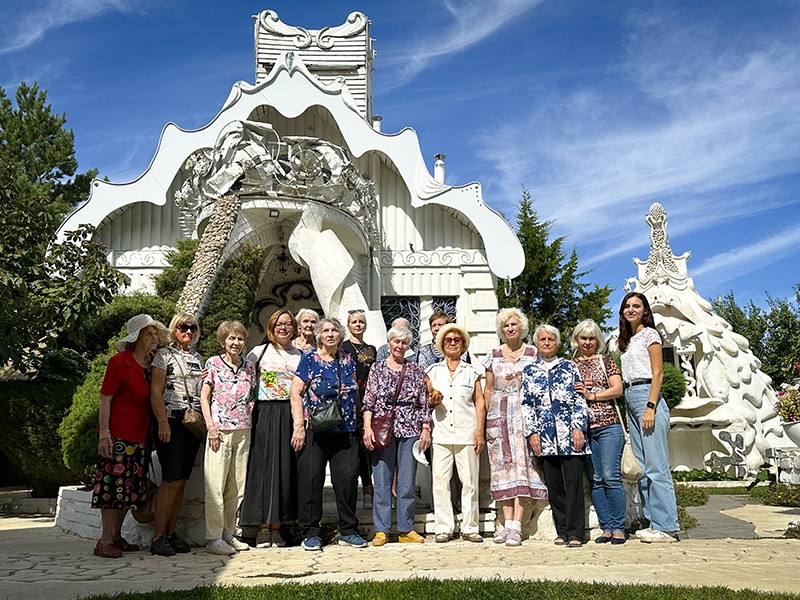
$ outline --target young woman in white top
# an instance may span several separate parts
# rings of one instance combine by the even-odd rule
[[[674,542],[679,540],[675,533],[679,528],[673,482],[668,458],[669,408],[660,393],[663,373],[661,337],[656,330],[652,312],[647,299],[642,293],[630,292],[623,299],[619,312],[619,348],[622,353],[622,373],[632,449],[640,464],[643,472],[639,484],[644,515],[650,522],[650,527],[636,532],[636,537],[645,542]]]

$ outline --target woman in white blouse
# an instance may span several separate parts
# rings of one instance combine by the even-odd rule
[[[669,409],[660,393],[663,375],[661,338],[656,330],[653,316],[647,297],[637,292],[630,292],[623,299],[619,312],[619,332],[618,345],[621,352],[622,373],[632,449],[641,466],[643,472],[639,482],[643,511],[650,524],[648,528],[637,531],[635,536],[645,542],[674,542],[679,540],[676,534],[679,528],[674,489],[669,463],[667,439],[670,425]]]

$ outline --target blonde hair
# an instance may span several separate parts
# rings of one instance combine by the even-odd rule
[[[521,310],[515,307],[510,308],[504,308],[499,311],[496,318],[496,331],[499,337],[503,342],[507,341],[503,333],[503,327],[510,318],[515,317],[518,319],[521,329],[521,338],[524,339],[528,336],[529,330],[529,323],[528,319]]]
[[[233,333],[239,334],[246,341],[248,337],[248,333],[243,324],[237,321],[223,321],[216,330],[216,337],[218,342],[224,349],[226,339]]]
[[[598,324],[591,319],[586,319],[578,324],[573,330],[572,335],[570,340],[570,344],[573,349],[578,349],[579,346],[578,337],[583,336],[596,339],[596,353],[601,354],[604,352],[606,344],[602,331]]]
[[[171,345],[177,342],[176,332],[179,325],[183,324],[196,325],[198,329],[194,332],[191,344],[195,344],[198,340],[201,334],[199,323],[194,315],[184,312],[179,312],[174,315],[169,324],[169,341]]]

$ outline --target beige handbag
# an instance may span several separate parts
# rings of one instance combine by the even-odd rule
[[[621,459],[620,470],[622,478],[627,481],[633,482],[637,482],[640,478],[642,474],[642,469],[632,450],[629,433],[616,400],[613,401],[624,436],[624,444]],[[606,383],[609,384],[608,377],[603,357],[601,357],[601,363],[606,379]]]
[[[182,421],[183,426],[191,432],[196,437],[200,439],[204,438],[207,433],[206,423],[202,413],[194,409],[191,403],[192,397],[188,389],[186,373],[181,363],[182,358],[174,352],[175,361],[181,373],[186,394],[188,405],[184,413]]]

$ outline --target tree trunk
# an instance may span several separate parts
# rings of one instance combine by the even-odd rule
[[[181,295],[177,303],[177,310],[189,313],[199,318],[199,311],[204,299],[210,290],[216,278],[221,263],[224,250],[227,245],[238,217],[241,205],[241,198],[238,193],[229,193],[220,197],[215,203],[207,225],[204,231],[189,274]]]

